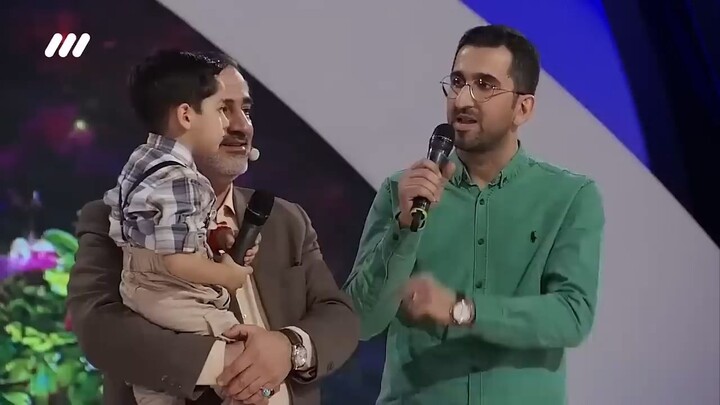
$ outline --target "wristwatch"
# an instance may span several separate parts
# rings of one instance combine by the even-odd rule
[[[302,368],[307,364],[308,360],[308,353],[306,348],[304,347],[302,339],[300,335],[294,331],[290,329],[280,329],[279,333],[280,332],[284,334],[287,337],[291,344],[291,361],[293,370],[297,371]]]
[[[472,324],[474,320],[475,314],[475,310],[474,303],[470,300],[466,298],[463,294],[459,293],[458,292],[455,304],[451,307],[451,318],[454,325],[461,326],[466,326]]]

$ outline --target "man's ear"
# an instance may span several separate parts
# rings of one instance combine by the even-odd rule
[[[530,120],[534,113],[535,101],[535,95],[520,95],[518,100],[516,104],[516,110],[514,115],[513,124],[517,127],[519,127],[525,123]]]

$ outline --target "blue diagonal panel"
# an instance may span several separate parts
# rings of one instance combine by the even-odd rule
[[[490,23],[509,25],[523,32],[539,49],[543,68],[610,130],[640,160],[649,167],[649,161],[643,135],[619,54],[613,40],[601,0],[516,0],[512,1],[498,0],[462,0],[466,5]]]

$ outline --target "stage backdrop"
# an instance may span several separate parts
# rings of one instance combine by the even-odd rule
[[[604,196],[607,224],[600,304],[594,332],[587,343],[569,353],[569,392],[571,404],[713,404],[718,402],[720,314],[718,296],[720,251],[689,215],[644,166],[645,150],[618,58],[604,22],[600,2],[586,1],[500,2],[468,1],[468,5],[453,1],[371,0],[348,2],[313,0],[284,3],[282,8],[273,2],[247,2],[236,8],[233,0],[217,0],[212,7],[190,0],[160,0],[208,39],[240,60],[241,64],[300,116],[375,188],[387,175],[406,166],[423,154],[430,130],[444,119],[444,101],[437,83],[449,71],[456,42],[466,28],[487,22],[515,25],[527,32],[547,58],[539,89],[537,116],[521,133],[527,149],[538,156],[595,177]]]
[[[13,35],[0,40],[2,88],[9,97],[0,98],[5,124],[0,145],[0,404],[99,404],[101,377],[79,350],[63,307],[67,281],[77,243],[72,234],[77,209],[110,188],[128,154],[144,136],[127,103],[124,83],[129,67],[157,48],[176,47],[193,50],[222,49],[238,59],[247,72],[256,106],[253,116],[262,157],[237,183],[271,189],[306,208],[319,234],[322,250],[340,284],[348,276],[366,213],[381,179],[423,155],[431,129],[444,119],[444,102],[438,82],[448,72],[457,40],[466,28],[489,21],[516,25],[539,44],[545,67],[538,95],[538,114],[521,135],[528,149],[536,155],[595,177],[602,190],[608,219],[600,306],[595,330],[587,343],[570,353],[569,387],[571,404],[718,404],[718,267],[720,252],[691,218],[645,167],[647,152],[615,49],[597,1],[542,2],[521,1],[513,11],[501,1],[463,3],[452,0],[341,1],[263,2],[168,0],[160,3],[137,0],[115,2],[51,1],[17,3],[4,6],[0,21]],[[349,363],[322,386],[324,404],[372,404],[377,395],[385,342],[380,338],[364,343]],[[46,58],[43,52],[53,33],[91,33],[87,49],[80,58]],[[592,43],[593,56],[562,47],[568,31]],[[602,86],[576,73],[582,68],[603,76]]]

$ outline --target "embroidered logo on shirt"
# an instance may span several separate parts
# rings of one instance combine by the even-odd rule
[[[537,239],[536,231],[532,231],[530,234],[530,241],[533,243],[535,243],[538,238]]]

